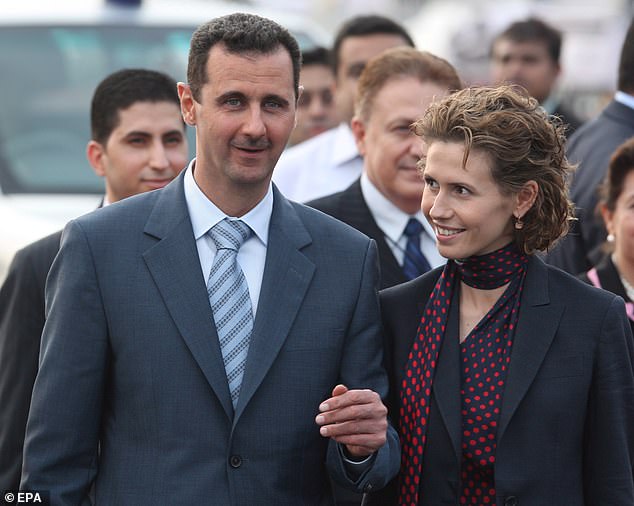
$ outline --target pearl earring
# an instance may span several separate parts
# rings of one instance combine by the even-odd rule
[[[615,235],[611,233],[609,233],[606,238],[607,240],[607,242],[612,243],[615,241]]]

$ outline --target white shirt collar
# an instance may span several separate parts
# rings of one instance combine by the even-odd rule
[[[404,212],[396,206],[377,189],[370,180],[364,171],[360,181],[362,194],[367,205],[378,226],[393,243],[397,243],[402,236],[405,228],[409,219],[413,217],[419,220],[423,226],[425,232],[432,238],[434,238],[433,230],[425,218],[421,210],[417,211],[414,215],[410,215]]]
[[[224,212],[219,209],[202,191],[197,184],[193,176],[193,171],[195,164],[194,158],[187,167],[184,179],[184,189],[186,201],[195,238],[197,240],[204,235],[215,225],[227,216]],[[268,234],[273,205],[273,197],[272,186],[271,183],[264,198],[251,210],[239,218],[249,226],[262,243],[266,246],[268,242]]]
[[[614,96],[614,100],[632,109],[634,109],[634,96],[633,96],[622,91],[617,91]]]
[[[334,137],[334,142],[332,148],[332,159],[333,165],[342,165],[360,156],[357,148],[355,139],[349,124],[342,122],[334,129],[331,132]]]

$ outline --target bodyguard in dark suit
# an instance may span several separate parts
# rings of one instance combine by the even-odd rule
[[[52,266],[47,289],[48,316],[43,336],[40,372],[35,384],[26,437],[22,487],[50,491],[53,504],[85,504],[91,487],[98,504],[332,505],[329,476],[353,489],[364,492],[382,487],[397,471],[399,454],[395,431],[389,427],[381,398],[388,390],[383,368],[377,294],[376,247],[372,241],[351,228],[302,205],[289,202],[270,183],[271,173],[293,127],[298,90],[300,51],[294,38],[276,23],[254,15],[233,14],[203,24],[192,36],[187,84],[178,83],[184,121],[196,127],[197,155],[180,177],[161,191],[137,196],[71,222],[65,230],[59,255]]]
[[[433,105],[415,127],[428,146],[424,172],[426,184],[422,200],[423,213],[434,226],[439,250],[448,260],[446,265],[409,282],[381,292],[380,302],[385,332],[388,370],[392,388],[389,409],[399,432],[403,457],[399,478],[372,499],[375,505],[435,506],[445,504],[612,506],[634,503],[634,342],[622,298],[590,286],[544,262],[533,253],[545,249],[565,231],[572,212],[564,179],[572,167],[556,147],[564,141],[563,127],[550,122],[535,100],[509,87],[465,89]]]
[[[579,164],[571,184],[571,198],[575,204],[577,221],[570,232],[547,257],[547,262],[574,274],[585,272],[598,262],[601,256],[597,254],[597,249],[605,240],[607,235],[601,218],[596,212],[598,200],[598,188],[606,174],[611,155],[618,146],[634,135],[634,22],[631,22],[622,47],[618,75],[618,90],[613,99],[598,117],[589,122],[571,137],[566,154],[571,162]]]
[[[434,244],[433,231],[422,215],[419,207],[424,185],[416,165],[423,154],[423,145],[410,129],[411,124],[423,115],[429,103],[461,87],[461,82],[455,70],[448,62],[429,53],[409,48],[395,48],[386,51],[370,61],[359,78],[352,129],[360,152],[364,159],[363,176],[344,191],[312,201],[307,204],[347,223],[375,240],[378,246],[381,271],[381,287],[385,288],[403,282],[444,263]]]
[[[158,72],[140,69],[128,69],[110,75],[99,84],[94,93],[91,114],[92,137],[87,146],[87,158],[96,173],[104,178],[106,184],[105,203],[114,202],[129,195],[153,189],[172,180],[183,168],[187,159],[187,141],[176,89],[176,82],[166,75]],[[60,245],[61,230],[29,245],[16,253],[5,281],[0,289],[0,409],[0,490],[17,490],[20,480],[24,436],[33,385],[37,372],[41,336],[45,320],[44,288],[47,276]]]
[[[492,81],[497,84],[517,84],[525,87],[529,94],[538,100],[543,108],[550,114],[559,117],[566,126],[566,134],[570,137],[583,123],[571,110],[562,104],[561,93],[557,93],[557,82],[561,72],[561,61],[562,33],[540,19],[531,17],[527,19],[516,21],[495,37],[491,47],[491,67]]]

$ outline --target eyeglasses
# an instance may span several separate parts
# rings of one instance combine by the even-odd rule
[[[325,88],[317,91],[312,91],[304,90],[300,96],[298,102],[298,107],[303,108],[308,108],[314,98],[321,101],[323,106],[328,106],[332,105],[334,98],[332,92],[329,88]]]

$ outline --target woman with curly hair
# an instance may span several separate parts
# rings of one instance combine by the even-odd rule
[[[438,251],[449,260],[446,265],[381,293],[388,367],[392,386],[390,413],[401,434],[402,463],[399,477],[388,489],[369,499],[375,504],[421,505],[464,504],[508,506],[539,506],[561,504],[573,506],[634,504],[632,466],[634,458],[634,363],[633,340],[622,299],[588,285],[543,262],[535,253],[549,248],[567,231],[572,212],[565,181],[571,168],[564,155],[564,128],[518,87],[464,89],[432,105],[414,128],[426,143],[426,155],[420,163],[425,185],[421,209],[435,230]]]

